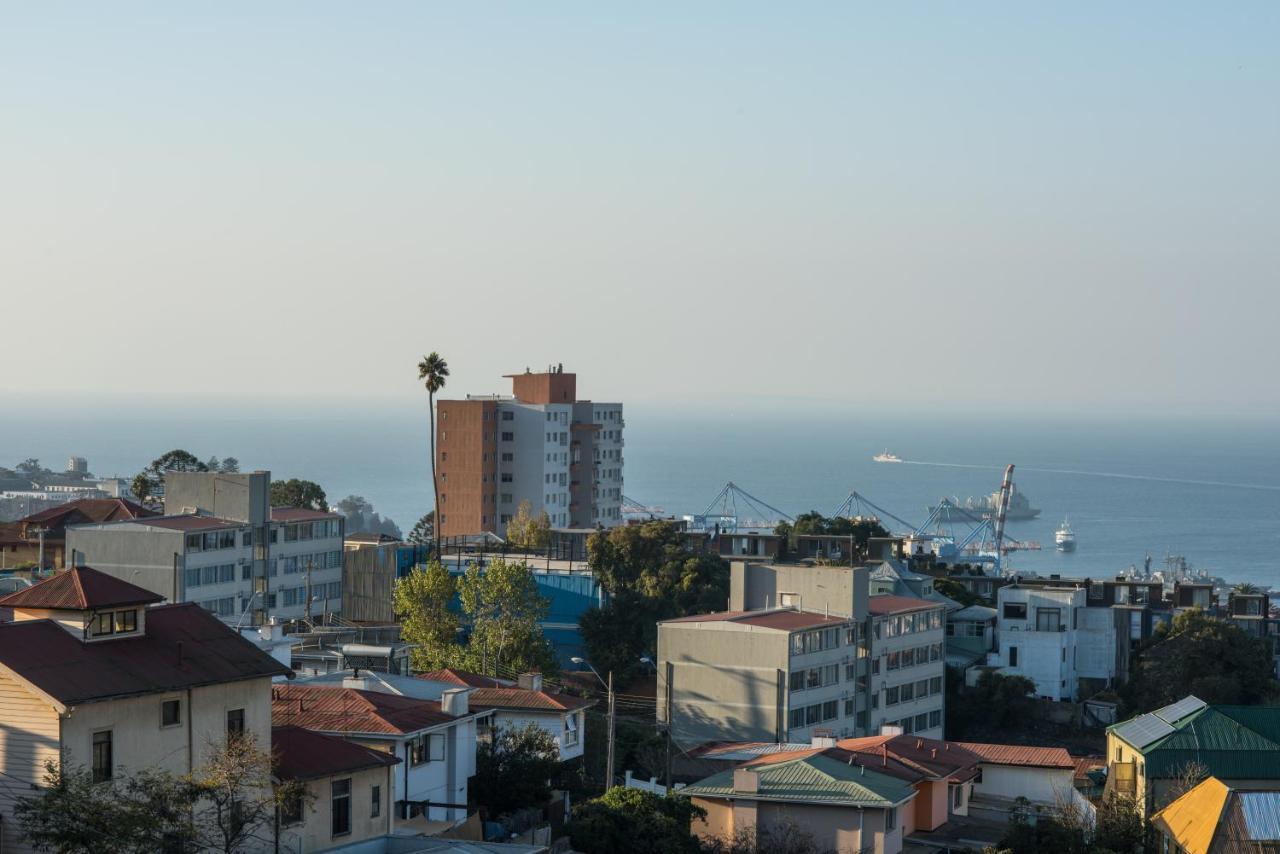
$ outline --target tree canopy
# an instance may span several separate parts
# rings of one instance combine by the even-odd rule
[[[392,519],[380,516],[375,510],[371,502],[362,496],[348,495],[333,505],[333,509],[347,517],[346,530],[350,532],[367,532],[392,536],[398,539],[402,537],[401,530]]]
[[[471,669],[489,673],[516,674],[531,671],[554,674],[559,668],[550,643],[543,634],[540,623],[549,614],[549,601],[539,593],[532,571],[525,564],[496,559],[483,568],[472,563],[458,583],[459,595],[468,630],[467,659]]]
[[[517,512],[507,524],[506,535],[508,542],[519,548],[534,550],[546,549],[550,541],[550,518],[545,509],[534,515],[530,500],[521,500]]]
[[[476,755],[476,772],[470,783],[470,793],[476,802],[488,808],[491,817],[506,815],[524,808],[544,805],[551,795],[550,781],[559,768],[559,749],[555,738],[544,728],[532,722],[520,727],[501,727],[489,741],[478,744]]]
[[[415,567],[409,575],[397,581],[394,590],[394,602],[395,612],[402,625],[402,634],[405,641],[418,645],[411,653],[413,667],[418,670],[432,670],[461,664],[464,657],[458,642],[460,615],[451,607],[457,590],[452,576],[438,560],[433,560],[426,565]]]
[[[600,797],[575,805],[568,829],[573,849],[588,854],[647,854],[658,851],[668,854],[698,854],[701,846],[691,832],[691,820],[707,814],[688,799],[676,796],[661,797],[643,790],[615,786]]]
[[[270,502],[273,507],[285,507],[302,508],[326,512],[330,511],[325,491],[315,482],[293,478],[280,481],[271,481]]]
[[[152,501],[160,495],[166,473],[171,471],[186,472],[198,472],[219,471],[227,473],[239,472],[239,461],[234,457],[228,457],[219,462],[217,457],[211,457],[208,463],[202,461],[195,455],[185,449],[174,449],[163,454],[154,460],[132,479],[131,490],[136,498],[144,502]]]
[[[870,537],[887,537],[889,533],[876,519],[859,517],[853,518],[841,516],[827,517],[817,511],[811,511],[798,515],[792,523],[783,521],[776,526],[774,532],[782,538],[781,549],[781,556],[795,547],[797,535],[823,535],[852,537],[856,553],[865,554]]]
[[[435,510],[430,510],[415,523],[408,536],[407,541],[412,544],[425,546],[434,542],[435,536]]]

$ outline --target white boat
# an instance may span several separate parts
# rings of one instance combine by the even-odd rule
[[[904,461],[901,458],[891,453],[887,449],[883,452],[874,456],[872,461],[886,463],[900,463]]]
[[[1055,543],[1059,551],[1068,552],[1074,551],[1076,547],[1076,540],[1075,535],[1070,526],[1069,521],[1064,519],[1063,523],[1055,533]]]

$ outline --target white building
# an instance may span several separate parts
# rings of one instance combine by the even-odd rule
[[[999,589],[997,604],[999,649],[988,657],[988,665],[996,666],[1002,674],[1025,676],[1035,683],[1037,696],[1057,700],[1075,700],[1077,696],[1076,612],[1085,607],[1086,592],[1078,587],[1033,587],[1009,585]]]
[[[868,635],[870,661],[869,670],[869,732],[880,733],[883,726],[898,726],[903,733],[938,739],[943,739],[945,694],[945,605],[928,600],[898,595],[874,595],[867,598],[870,627]]]

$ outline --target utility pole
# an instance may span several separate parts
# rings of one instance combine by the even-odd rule
[[[669,795],[672,789],[672,729],[673,725],[672,710],[672,705],[674,666],[669,660],[666,664],[665,697],[666,738],[665,773],[665,786]]]
[[[43,526],[36,529],[39,541],[38,552],[38,574],[42,576],[45,566],[45,536],[47,529]]]
[[[614,777],[615,731],[615,697],[613,685],[613,675],[611,669],[608,674],[608,719],[609,723],[605,790],[607,791],[613,787]]]

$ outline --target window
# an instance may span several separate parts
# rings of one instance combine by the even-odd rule
[[[922,731],[928,727],[928,717],[926,713],[917,714],[914,720],[914,727],[916,731]]]
[[[1025,620],[1027,616],[1027,606],[1025,602],[1006,602],[1003,606],[1003,618],[1008,619]]]
[[[445,734],[431,734],[429,738],[430,742],[430,752],[429,757],[431,761],[444,761],[445,757]]]
[[[92,778],[94,782],[100,782],[112,779],[113,767],[112,734],[110,730],[93,733],[92,738]]]
[[[111,612],[98,614],[94,631],[94,635],[109,635],[113,633],[114,620]]]
[[[245,730],[245,710],[242,708],[227,711],[226,727],[228,736],[242,735]]]
[[[218,548],[234,548],[236,545],[236,533],[234,530],[218,532]]]
[[[953,809],[960,809],[963,805],[963,785],[958,785],[953,787]]]
[[[427,744],[427,737],[424,735],[420,735],[415,738],[411,739],[407,744],[410,765],[415,766],[420,765],[428,761]]]
[[[789,675],[789,692],[803,691],[805,687],[805,671],[792,671]]]
[[[929,713],[929,725],[931,728],[941,726],[941,718],[942,714],[941,710],[934,710]]]
[[[892,831],[896,829],[897,823],[897,808],[891,808],[886,810],[885,819],[885,826],[887,831]]]
[[[867,711],[858,711],[855,716],[855,726],[860,730],[865,730],[867,723]]]
[[[185,541],[187,551],[200,551],[202,546],[202,536],[199,534],[188,534]]]
[[[805,726],[805,713],[803,708],[790,710],[788,717],[788,724],[790,728],[797,728]]]
[[[333,781],[331,785],[332,836],[339,836],[348,834],[351,830],[351,779]]]
[[[166,727],[175,726],[181,724],[181,707],[180,700],[163,700],[161,708],[161,726]]]
[[[375,785],[371,787],[371,808],[370,817],[375,818],[379,817],[381,813],[381,785]]]
[[[822,703],[822,721],[828,721],[838,718],[838,703],[835,699]]]
[[[1048,632],[1056,632],[1061,630],[1061,609],[1057,608],[1036,608],[1036,621],[1037,631]]]
[[[900,652],[891,652],[887,654],[886,670],[891,671],[898,670],[900,667]]]
[[[915,683],[915,693],[917,698],[922,698],[928,696],[929,692],[929,681],[927,680],[920,680]]]
[[[568,714],[564,720],[564,729],[563,746],[573,746],[577,744],[579,739],[578,713]]]
[[[502,442],[503,441],[509,442],[514,440],[514,436],[513,432],[507,431],[501,433]]]
[[[943,681],[942,677],[934,677],[930,679],[930,694],[940,694],[943,690]]]
[[[1009,655],[1009,667],[1018,667],[1018,647],[1014,646],[1010,646],[1008,649]]]
[[[280,813],[280,822],[282,826],[286,826],[298,824],[303,821],[303,807],[302,792],[299,791],[294,793],[286,800],[281,804]]]
[[[820,723],[821,705],[813,705],[805,708],[806,718],[806,724],[813,724]]]
[[[901,702],[909,702],[915,698],[914,683],[907,683],[899,687],[899,697]]]
[[[899,688],[896,686],[886,689],[886,706],[895,705],[899,702]]]
[[[855,699],[849,698],[844,700],[844,714],[847,718],[853,716],[855,712]]]

